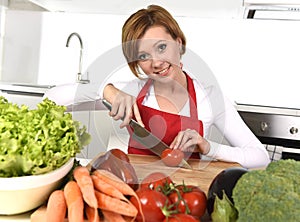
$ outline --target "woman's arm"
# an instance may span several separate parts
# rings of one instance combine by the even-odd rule
[[[208,157],[212,157],[216,159],[221,160],[232,162],[236,162],[247,168],[252,168],[263,167],[267,165],[270,161],[269,156],[263,144],[260,142],[243,121],[233,105],[227,98],[224,99],[225,109],[220,115],[216,117],[214,123],[220,132],[224,132],[224,136],[231,146],[216,143],[210,141],[210,150],[207,154]]]
[[[123,82],[119,84],[122,89],[115,87],[115,85],[111,83],[109,83],[103,87],[103,98],[109,102],[112,106],[112,108],[110,112],[109,111],[109,115],[113,117],[114,120],[118,120],[122,119],[123,121],[121,125],[119,126],[122,128],[129,124],[129,123],[133,116],[134,115],[137,121],[143,126],[144,126],[136,103],[136,95],[135,95],[139,90],[139,85],[138,81],[132,81],[125,84]],[[115,84],[118,85],[118,83]],[[130,90],[125,90],[128,89]]]

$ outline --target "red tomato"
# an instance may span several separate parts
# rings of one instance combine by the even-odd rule
[[[170,177],[165,174],[161,172],[154,172],[149,174],[141,181],[140,186],[140,188],[147,188],[149,189],[161,191],[164,187],[169,185],[170,183],[174,183],[173,182]]]
[[[176,149],[166,149],[162,152],[161,157],[161,158],[164,164],[168,166],[175,167],[175,166],[179,166],[181,162],[184,157],[184,153],[180,150]]]
[[[200,189],[199,187],[191,185],[180,185],[176,188],[180,191],[178,196],[178,193],[174,191],[169,195],[169,198],[172,203],[175,203],[179,201],[178,207],[178,211],[181,213],[187,213],[187,210],[190,210],[189,214],[196,217],[200,217],[204,215],[206,210],[207,202],[207,198],[205,192]],[[179,194],[181,196],[181,201],[180,199]],[[186,207],[187,205],[188,209]]]
[[[169,204],[169,200],[167,196],[166,196],[162,193],[158,191],[149,189],[139,189],[135,192],[140,200],[143,214],[145,219],[145,222],[159,222],[164,220],[165,216],[162,211],[162,208],[168,205]],[[139,222],[143,221],[141,213],[139,209],[138,203],[135,197],[131,197],[130,200],[135,207],[139,210],[138,214],[135,221]]]
[[[195,218],[195,217],[192,216],[187,214],[175,214],[167,218],[165,218],[163,222],[200,222],[200,220]]]

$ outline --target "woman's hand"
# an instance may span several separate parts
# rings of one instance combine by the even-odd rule
[[[183,151],[184,152],[199,152],[204,155],[208,153],[210,149],[210,145],[208,141],[201,136],[196,130],[187,129],[183,131],[180,131],[173,141],[170,146],[171,149],[179,149]]]
[[[140,113],[138,107],[136,103],[136,98],[114,87],[114,86],[110,84],[105,87],[104,92],[104,97],[107,101],[111,103],[112,108],[109,114],[114,120],[118,120],[122,119],[123,121],[121,125],[120,124],[120,128],[122,128],[128,125],[134,115],[137,121],[137,122],[143,126],[145,126],[144,125],[141,119]]]

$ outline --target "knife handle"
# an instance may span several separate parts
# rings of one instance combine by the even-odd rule
[[[111,107],[112,109],[111,105],[107,100],[103,99],[102,102],[106,108],[110,111],[111,111]]]
[[[110,111],[111,111],[112,107],[111,105],[107,100],[103,99],[102,102],[106,108]],[[124,117],[122,117],[121,120],[124,120]]]

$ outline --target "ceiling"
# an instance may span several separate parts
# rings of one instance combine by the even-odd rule
[[[242,7],[243,0],[172,0],[11,0],[9,1],[21,2],[25,2],[33,4],[39,7],[48,11],[57,12],[88,13],[98,13],[121,14],[130,14],[141,8],[144,8],[151,4],[158,4],[162,6],[167,8],[173,15],[180,16],[209,16],[210,12],[214,12],[216,16],[224,16],[226,11],[226,15],[231,17],[233,15],[237,14],[238,10]]]
[[[157,4],[162,6],[169,10],[173,15],[180,16],[216,17],[238,17],[244,5],[253,4],[275,4],[286,5],[284,4],[293,5],[300,4],[300,0],[183,0],[109,0],[0,0],[0,5],[7,5],[9,9],[24,10],[46,11],[57,12],[84,13],[94,13],[117,14],[130,14],[141,8],[144,8],[151,4]]]

